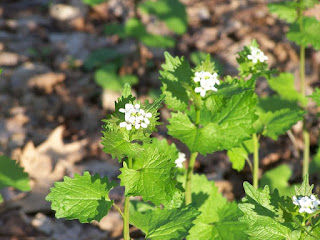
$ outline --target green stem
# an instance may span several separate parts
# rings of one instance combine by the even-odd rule
[[[198,155],[198,152],[193,152],[191,154],[188,166],[187,173],[185,189],[185,201],[186,205],[192,203],[192,192],[191,187],[193,172],[196,159]],[[199,127],[200,121],[200,109],[196,108],[196,115],[195,124],[198,128]]]
[[[254,188],[258,189],[258,182],[259,164],[259,146],[257,134],[253,134],[252,138],[253,140],[253,144],[254,150],[253,155],[254,159],[253,164],[253,184]]]
[[[190,204],[192,201],[192,197],[191,184],[193,172],[195,161],[198,154],[198,152],[195,152],[191,154],[189,163],[187,173],[186,183],[185,190],[185,201],[186,205]]]
[[[120,208],[117,204],[113,203],[113,207],[119,212],[122,218],[124,218],[124,215]]]
[[[124,240],[130,240],[129,225],[129,211],[130,197],[125,197],[124,207],[123,222],[123,234]],[[128,168],[132,168],[132,158],[128,158]]]
[[[309,166],[310,148],[310,137],[308,131],[307,132],[305,128],[303,131],[304,148],[303,161],[303,178],[307,173],[308,175],[309,170]]]

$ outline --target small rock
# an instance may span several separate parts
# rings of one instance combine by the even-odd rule
[[[36,228],[38,230],[48,235],[53,232],[52,220],[50,218],[40,212],[36,214],[34,218],[31,222],[32,226]]]
[[[15,53],[7,52],[0,52],[0,66],[14,66],[18,64],[19,60],[19,55]]]

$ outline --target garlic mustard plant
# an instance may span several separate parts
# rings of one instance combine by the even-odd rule
[[[152,113],[147,113],[142,109],[140,109],[140,104],[134,104],[136,105],[131,104],[127,104],[126,103],[125,108],[120,108],[118,112],[125,113],[125,120],[124,122],[120,122],[119,126],[122,128],[125,127],[128,131],[132,129],[132,125],[133,127],[134,125],[135,129],[139,129],[140,127],[145,128],[147,128],[150,123],[150,120],[148,120],[152,117]]]
[[[195,72],[195,76],[193,79],[195,83],[200,82],[200,87],[196,87],[195,90],[196,93],[200,93],[201,97],[205,97],[207,91],[211,90],[212,91],[217,91],[217,88],[213,86],[216,84],[218,84],[219,86],[220,82],[217,78],[218,77],[217,73],[210,74],[212,73],[208,72],[200,71],[202,72]]]
[[[250,49],[251,50],[250,55],[247,55],[247,57],[250,61],[251,59],[253,63],[257,63],[259,61],[262,63],[268,60],[268,57],[264,55],[264,54],[261,50],[256,47],[251,46]]]

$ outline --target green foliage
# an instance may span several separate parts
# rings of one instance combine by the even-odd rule
[[[284,72],[285,73],[280,73],[279,76],[270,78],[271,79],[267,79],[269,84],[270,88],[276,92],[284,99],[295,101],[299,101],[305,105],[307,101],[308,100],[304,98],[302,94],[297,91],[294,87],[294,78],[293,74]]]
[[[293,187],[293,186],[290,187],[288,182],[292,174],[292,171],[287,165],[283,164],[266,172],[265,172],[262,177],[260,181],[260,186],[263,187],[267,185],[268,185],[271,191],[273,191],[276,189],[278,190],[280,195],[285,196],[290,196],[294,192]]]
[[[0,155],[0,189],[4,188],[5,187],[13,187],[22,191],[30,191],[31,189],[29,185],[29,181],[28,174],[24,172],[23,168],[18,165],[16,161],[13,160],[8,157],[2,155],[1,157]]]
[[[175,110],[185,110],[188,105],[189,98],[187,90],[189,85],[191,84],[191,79],[192,73],[191,68],[189,64],[184,57],[178,58],[180,57],[173,57],[167,52],[165,52],[165,64],[161,64],[163,69],[160,73],[161,77],[160,78],[163,84],[162,89],[163,93],[166,97],[165,96],[165,101],[168,107]]]
[[[170,125],[167,126],[170,135],[178,139],[187,145],[191,152],[199,152],[204,155],[217,151],[226,149],[228,150],[239,145],[245,140],[249,139],[254,130],[252,126],[256,118],[254,111],[254,107],[256,103],[256,98],[252,90],[247,90],[239,94],[229,95],[211,95],[205,103],[206,109],[204,108],[200,115],[210,112],[210,116],[203,116],[201,124],[201,128],[197,128],[193,123],[188,115],[180,112],[176,113],[172,113],[172,117],[169,120]]]
[[[284,100],[276,96],[268,97],[259,99],[259,102],[257,106],[257,114],[259,115],[259,119],[256,123],[256,129],[258,133],[262,132],[261,133],[266,136],[270,137],[275,140],[277,139],[279,135],[283,134],[299,121],[302,120],[305,113],[305,111],[301,110],[295,102]]]
[[[121,186],[125,186],[125,192],[126,196],[141,196],[146,201],[150,201],[156,205],[162,204],[167,207],[176,207],[181,205],[182,201],[182,194],[176,187],[177,182],[174,181],[174,176],[177,169],[174,162],[178,157],[178,152],[175,145],[168,145],[167,141],[165,140],[160,141],[156,139],[153,139],[152,143],[143,145],[143,151],[136,154],[136,156],[132,156],[134,160],[132,168],[129,168],[125,162],[124,167],[120,169],[121,173],[119,177],[121,180]]]
[[[279,206],[273,204],[279,204],[275,201],[280,200],[278,196],[274,195],[275,200],[271,198],[269,188],[268,186],[265,186],[263,190],[256,189],[247,182],[243,183],[246,195],[246,196],[239,205],[240,210],[245,214],[239,220],[243,223],[247,224],[248,228],[245,232],[250,236],[250,239],[264,240],[267,239],[291,239],[290,237],[292,230],[289,224],[285,223],[283,218],[278,210]]]
[[[100,68],[96,71],[94,76],[96,83],[104,89],[107,89],[115,91],[121,91],[126,83],[132,86],[138,83],[138,79],[136,76],[132,75],[125,75],[119,76],[117,72],[117,66],[116,66],[112,64],[109,64],[105,66],[101,68]]]
[[[200,65],[201,63],[202,62],[206,60],[208,53],[203,52],[199,51],[195,51],[190,54],[190,61],[195,65]],[[219,75],[223,73],[224,69],[223,70],[223,65],[218,61],[212,57],[210,57],[210,61],[213,62],[216,70]]]
[[[309,170],[310,174],[318,172],[320,172],[320,140],[319,138],[318,144],[317,151],[315,155],[314,155],[310,164],[310,168]]]
[[[161,106],[162,100],[163,102],[163,97],[158,98],[155,102],[151,104],[147,101],[143,104],[141,104],[141,108],[148,112],[152,114],[148,128],[133,129],[132,131],[128,131],[124,128],[120,128],[119,123],[125,121],[125,115],[119,112],[119,108],[124,108],[126,103],[135,103],[135,99],[132,95],[130,86],[126,83],[122,95],[115,104],[115,112],[107,116],[107,118],[103,120],[104,124],[102,134],[103,132],[102,143],[104,152],[111,154],[113,158],[118,158],[119,162],[125,157],[131,157],[136,156],[140,152],[144,150],[138,142],[150,142],[149,136],[150,136],[152,132],[156,131],[156,127],[159,123],[157,122],[158,118],[158,110]]]
[[[219,193],[217,188],[212,181],[208,181],[205,175],[193,175],[192,189],[193,205],[195,205],[201,213],[194,222],[195,225],[190,229],[190,235],[186,239],[195,240],[220,239],[246,239],[246,234],[243,232],[246,228],[246,224],[238,222],[238,218],[242,215],[235,202],[230,203]]]
[[[295,186],[295,195],[305,196],[309,196],[313,193],[312,192],[314,186],[313,183],[311,186],[309,183],[309,176],[307,173],[304,177],[303,181],[301,186]]]
[[[157,208],[153,210],[147,210],[144,214],[131,208],[130,217],[130,223],[135,226],[142,230],[145,234],[145,238],[156,240],[161,240],[166,239],[170,240],[177,239],[181,239],[187,236],[190,229],[194,224],[192,223],[195,219],[200,213],[194,208],[189,205],[183,208],[163,209]]]
[[[121,61],[119,60],[122,56],[122,54],[118,51],[114,49],[108,48],[103,48],[94,51],[88,56],[84,63],[84,68],[87,70],[92,70],[96,68],[105,66],[108,61],[118,62],[117,66],[121,65]]]
[[[106,26],[105,31],[106,34],[109,35],[117,34],[120,38],[126,38],[131,37],[136,39],[140,41],[144,44],[150,47],[172,47],[176,44],[175,43],[174,39],[168,36],[164,36],[152,34],[148,33],[143,24],[140,20],[135,18],[130,18],[126,23],[124,27],[118,24],[114,24],[110,26]]]
[[[174,32],[178,34],[182,34],[186,32],[188,24],[187,17],[187,15],[185,7],[179,0],[158,0],[156,1],[148,0],[138,5],[140,6],[138,7],[144,12],[153,15],[155,15],[159,20],[164,21],[168,28]]]
[[[46,198],[46,200],[52,202],[52,209],[56,211],[56,218],[65,218],[69,220],[74,219],[78,219],[82,223],[89,223],[95,220],[99,221],[107,214],[113,203],[108,196],[109,192],[115,185],[115,183],[109,181],[107,177],[101,178],[98,174],[91,176],[89,172],[84,172],[83,176],[75,174],[74,179],[68,177],[64,177],[64,182],[56,182],[55,187],[51,188],[51,191]]]
[[[312,100],[316,102],[317,106],[320,106],[320,88],[316,88],[312,94],[313,95],[308,96],[311,98],[312,98]]]
[[[244,168],[246,159],[249,160],[248,157],[249,154],[253,153],[253,143],[252,139],[248,139],[250,140],[245,141],[238,147],[233,148],[230,150],[228,150],[227,154],[232,164],[232,168],[238,171],[240,171]]]
[[[280,19],[284,20],[289,23],[291,23],[295,22],[298,16],[297,13],[297,3],[288,1],[284,1],[286,2],[274,3],[272,3],[268,4],[269,11],[272,13],[276,14]]]
[[[294,24],[291,25],[289,30],[287,34],[287,38],[292,41],[299,45],[306,46],[310,45],[317,50],[319,50],[320,48],[320,33],[319,35],[320,29],[320,23],[316,18],[312,17],[303,17],[302,22],[303,20],[303,27],[301,31],[298,23]]]
[[[82,0],[82,2],[90,6],[92,6],[100,4],[109,0]]]

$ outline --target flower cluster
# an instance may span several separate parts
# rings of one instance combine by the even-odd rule
[[[265,55],[264,54],[261,50],[256,47],[252,47],[252,46],[250,47],[251,51],[251,55],[247,55],[247,57],[250,61],[251,59],[253,63],[257,63],[258,61],[258,60],[262,63],[268,60],[268,57]]]
[[[220,84],[220,81],[217,79],[218,75],[217,73],[210,74],[212,73],[208,72],[200,71],[202,72],[197,72],[195,73],[195,77],[193,78],[194,82],[200,82],[200,87],[196,87],[195,90],[196,93],[201,93],[199,94],[203,97],[205,97],[206,91],[212,90],[213,91],[217,91],[217,88],[214,87],[215,84]]]
[[[319,210],[318,207],[320,203],[320,201],[313,195],[309,196],[311,197],[305,196],[301,197],[303,196],[298,197],[294,196],[292,197],[293,201],[293,204],[299,206],[299,213],[301,213],[305,212],[310,214],[316,212],[314,211]]]
[[[184,162],[186,161],[186,157],[185,153],[179,152],[179,156],[178,157],[175,161],[176,167],[181,168],[183,167],[183,162]]]
[[[139,129],[140,127],[145,128],[150,124],[150,120],[148,119],[152,117],[152,113],[147,113],[142,109],[140,108],[140,104],[134,104],[136,105],[130,104],[125,104],[125,108],[120,108],[118,112],[125,113],[125,121],[120,123],[120,128],[126,127],[127,130],[131,130],[134,125],[135,129]]]

